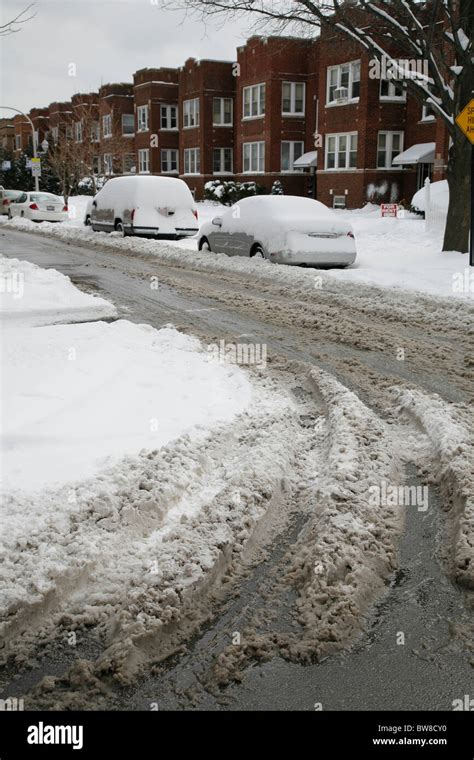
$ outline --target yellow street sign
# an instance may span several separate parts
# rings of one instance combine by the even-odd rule
[[[458,125],[470,142],[474,145],[474,99],[471,99],[470,101],[458,115],[455,120]]]

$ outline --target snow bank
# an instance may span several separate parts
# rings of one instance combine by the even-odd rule
[[[4,488],[30,490],[45,486],[56,486],[91,476],[97,469],[127,454],[134,454],[142,448],[157,449],[197,425],[211,427],[219,422],[230,420],[246,406],[251,396],[251,388],[242,370],[235,366],[209,362],[198,341],[171,328],[159,330],[121,320],[110,324],[104,322],[25,329],[8,329],[3,331],[3,392],[5,401],[3,419],[3,448]]]
[[[54,269],[42,269],[34,264],[0,256],[0,317],[5,324],[14,324],[26,326],[50,325],[60,322],[69,322],[98,319],[116,316],[116,308],[109,302],[102,298],[81,292],[71,283],[70,279]]]
[[[252,281],[269,280],[293,288],[304,288],[315,293],[315,276],[320,277],[321,287],[330,287],[336,279],[351,283],[366,283],[386,288],[397,288],[460,299],[474,299],[474,280],[465,274],[468,269],[468,256],[455,252],[441,253],[441,238],[440,234],[425,232],[423,220],[382,218],[370,210],[366,213],[338,212],[336,218],[348,217],[354,230],[357,252],[356,263],[347,269],[316,270],[273,265],[268,262],[196,250],[197,240],[159,242],[137,238],[119,238],[116,234],[94,233],[89,229],[66,223],[56,225],[47,222],[36,225],[28,220],[17,218],[8,222],[9,226],[38,234],[53,236],[70,242],[132,252],[145,256],[156,257],[162,262],[199,271],[229,271],[248,276]],[[214,204],[205,204],[205,214],[212,217],[223,213]]]
[[[474,587],[474,414],[466,405],[459,409],[454,405],[448,405],[436,395],[428,396],[419,391],[393,389],[394,399],[400,409],[416,420],[427,433],[436,456],[436,475],[444,487],[446,500],[445,509],[452,510],[453,537],[450,545],[454,546],[454,554],[452,560],[454,578],[460,583],[470,588]]]

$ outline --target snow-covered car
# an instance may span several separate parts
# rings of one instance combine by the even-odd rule
[[[4,215],[8,215],[10,203],[21,196],[24,192],[20,190],[12,190],[1,187],[0,190],[0,214]]]
[[[33,192],[24,192],[17,198],[9,204],[8,216],[11,218],[17,216],[23,217],[35,221],[42,221],[61,222],[68,219],[68,208],[61,197],[51,193],[45,192]]]
[[[350,223],[320,202],[305,197],[269,195],[250,197],[238,202],[224,213],[203,224],[200,229],[198,239],[199,250],[206,249],[217,253],[264,258],[276,263],[322,267],[335,266],[347,266],[353,263],[356,257],[355,239]]]
[[[109,180],[93,199],[84,220],[85,224],[91,226],[94,231],[119,232],[123,235],[137,235],[173,239],[195,235],[198,231],[198,214],[192,194],[184,181],[176,178],[147,175],[143,176],[117,177]]]
[[[447,180],[439,180],[441,181],[432,182],[429,189],[430,205],[435,207],[437,211],[447,213],[449,202],[449,188]],[[414,195],[410,204],[419,211],[426,211],[426,187],[421,187]]]

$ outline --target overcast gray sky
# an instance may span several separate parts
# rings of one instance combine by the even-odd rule
[[[141,67],[179,66],[189,57],[235,60],[235,49],[248,36],[249,20],[223,25],[215,22],[206,26],[198,19],[185,19],[182,11],[164,11],[150,0],[38,0],[35,7],[36,17],[29,21],[19,33],[1,38],[2,54],[1,91],[0,104],[11,106],[27,111],[34,106],[46,106],[54,100],[68,100],[75,92],[96,90],[102,83],[117,81],[132,81],[132,73]],[[2,23],[12,18],[28,4],[28,0],[2,0]],[[71,63],[75,64],[77,72],[75,77],[67,75]],[[1,111],[0,116],[8,116],[8,111]]]

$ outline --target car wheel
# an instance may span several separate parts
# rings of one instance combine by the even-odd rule
[[[23,219],[24,215],[24,211],[22,210],[20,214],[20,215]]]
[[[9,208],[8,215],[8,219],[11,220],[13,218],[11,210]]]
[[[208,239],[204,237],[200,239],[198,246],[199,251],[203,250],[210,251],[211,251],[210,245]]]
[[[91,225],[91,217],[88,215],[85,220],[85,225],[90,227]]]
[[[260,244],[255,244],[252,249],[250,253],[250,257],[260,259],[265,259],[265,256],[263,248]]]
[[[121,220],[117,220],[115,224],[115,231],[119,232],[123,238],[124,236],[125,238],[125,229],[123,224]]]

